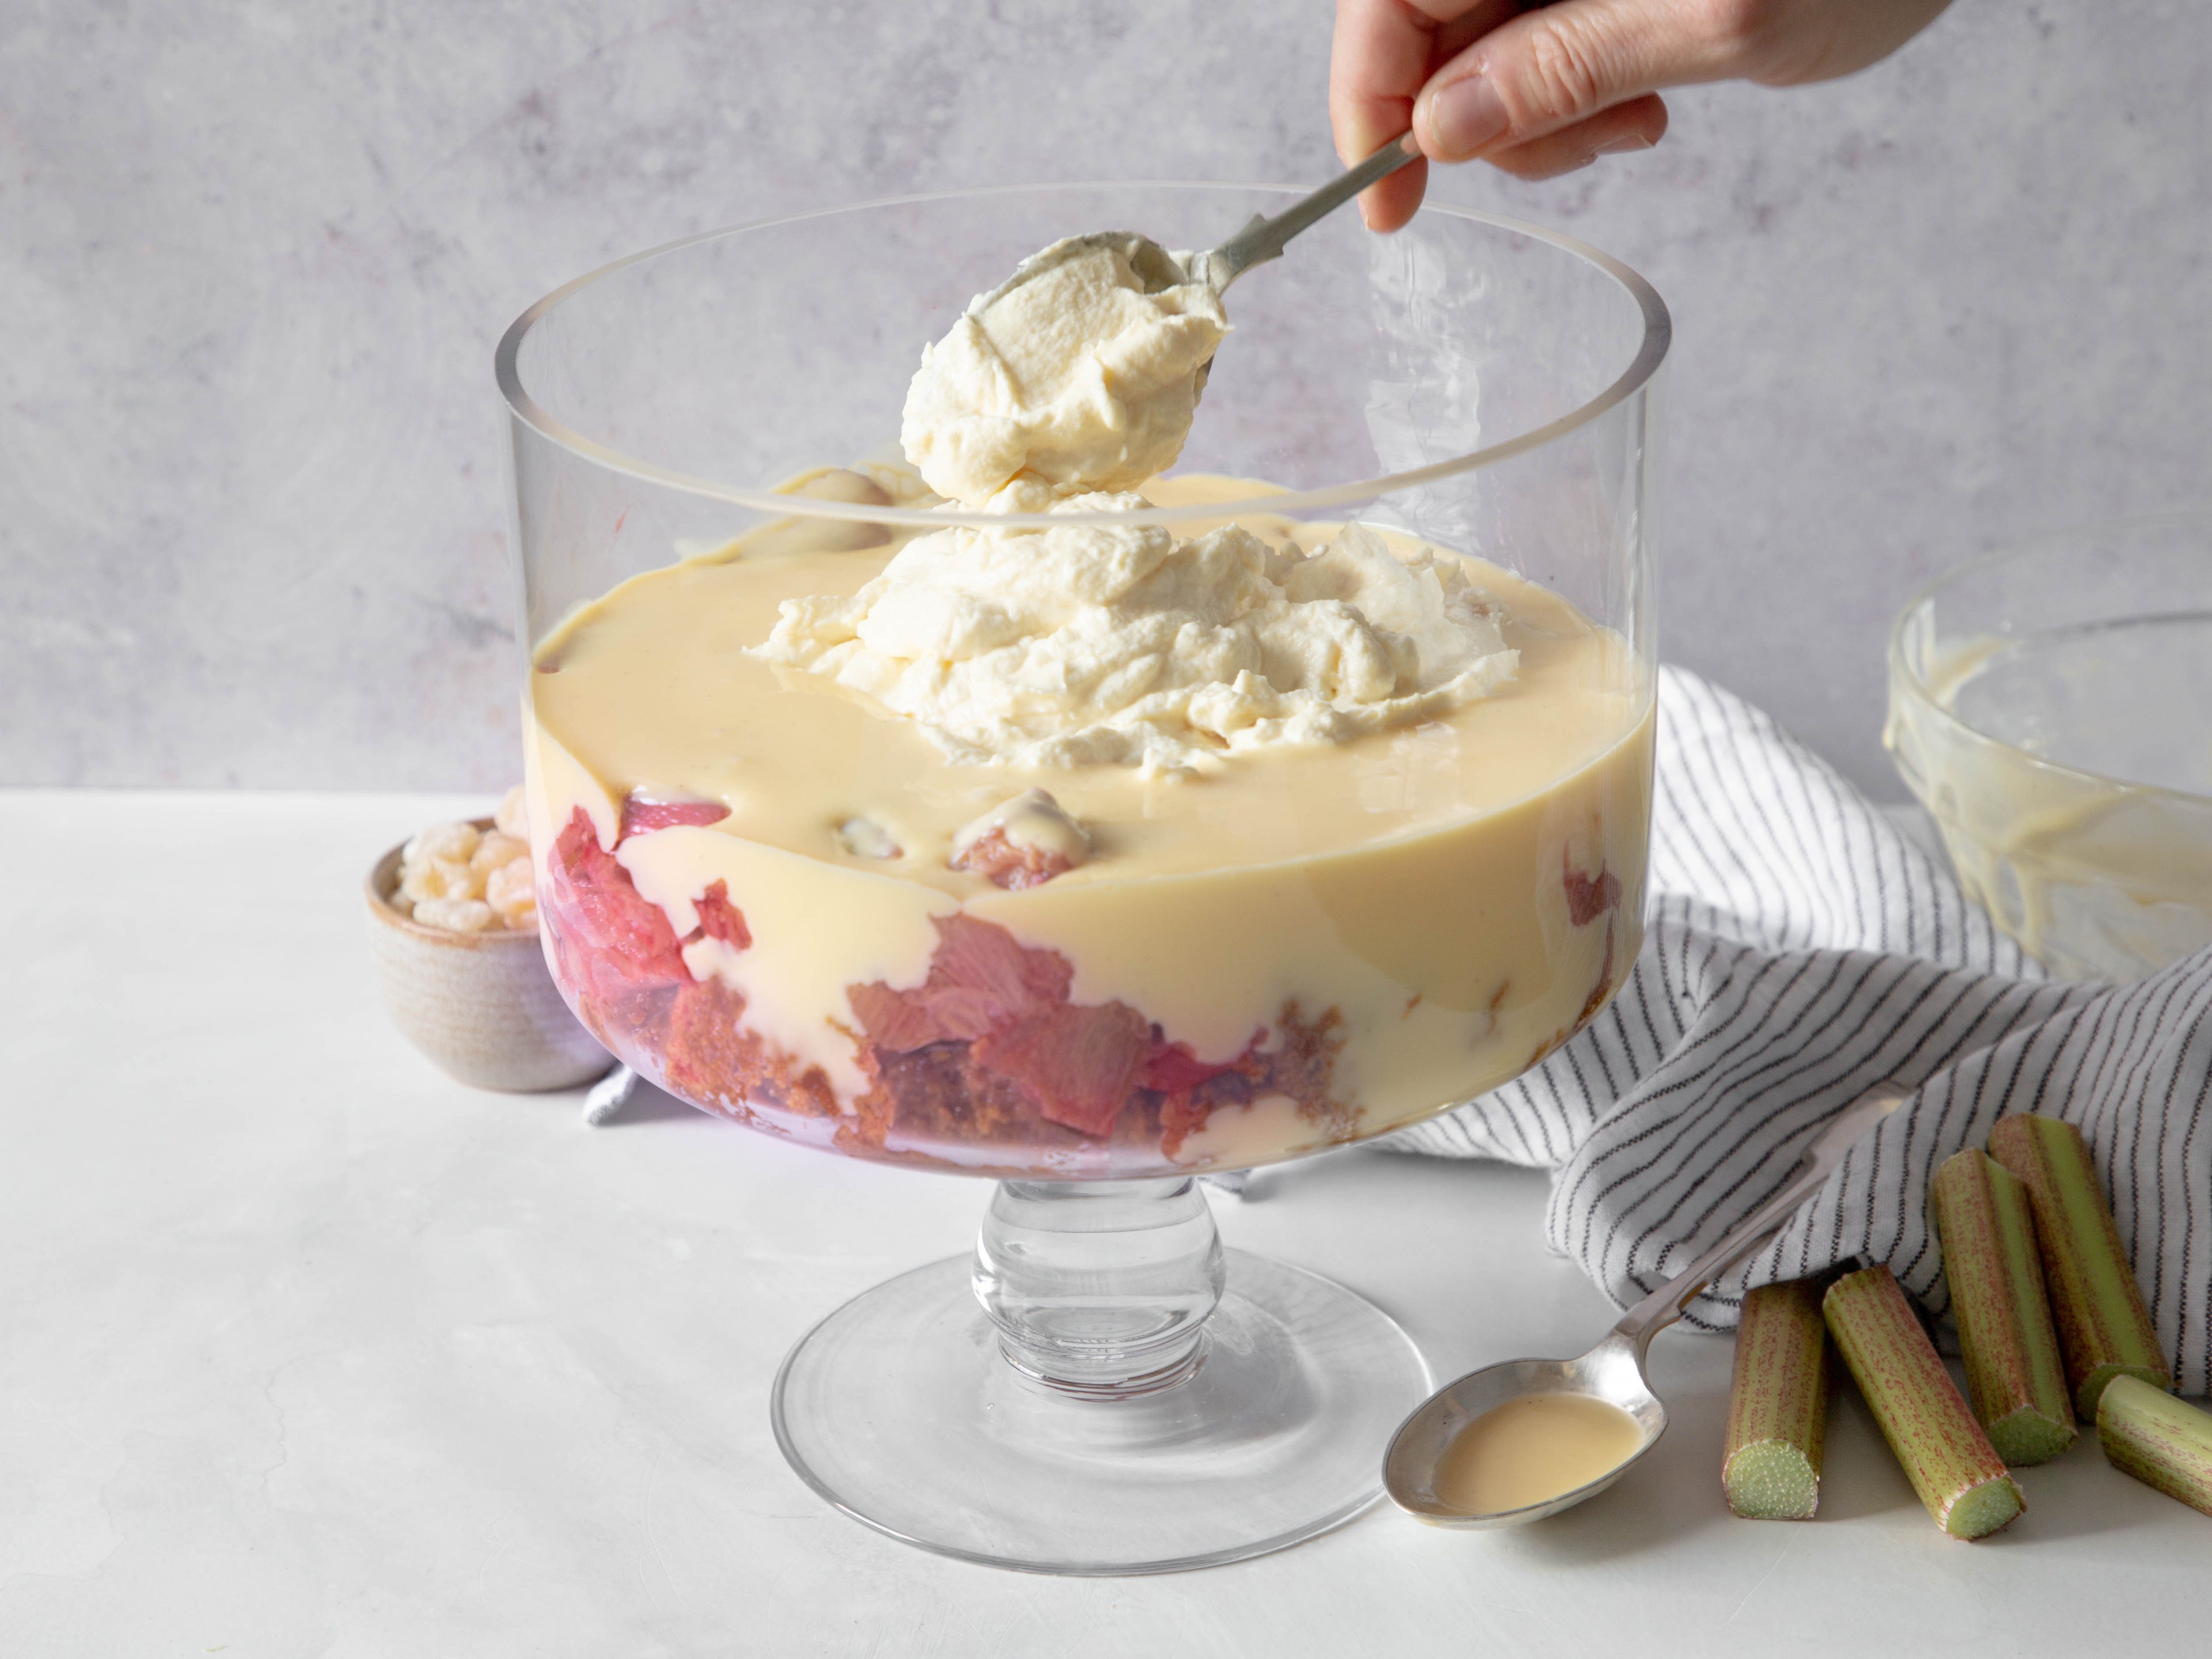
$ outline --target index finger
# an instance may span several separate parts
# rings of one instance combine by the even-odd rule
[[[1415,98],[1435,70],[1473,41],[1527,8],[1517,0],[1339,0],[1332,44],[1329,106],[1337,153],[1346,166],[1356,164],[1411,127]],[[1364,194],[1360,203],[1363,217],[1376,230],[1396,229],[1413,216],[1425,191],[1427,163],[1422,160],[1407,166]]]

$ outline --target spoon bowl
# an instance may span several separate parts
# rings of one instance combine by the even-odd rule
[[[1595,1495],[1615,1481],[1660,1439],[1667,1423],[1666,1407],[1647,1385],[1632,1344],[1623,1338],[1613,1337],[1578,1359],[1519,1358],[1495,1364],[1458,1378],[1425,1401],[1397,1431],[1386,1457],[1384,1477],[1389,1493],[1401,1508],[1432,1524],[1474,1529],[1515,1526],[1548,1516]],[[1448,1448],[1472,1422],[1513,1400],[1547,1394],[1569,1394],[1596,1398],[1625,1412],[1642,1431],[1641,1441],[1630,1455],[1604,1474],[1544,1501],[1504,1510],[1474,1514],[1455,1507],[1436,1492],[1435,1482]]]
[[[1651,1340],[1713,1280],[1736,1265],[1795,1215],[1861,1138],[1911,1097],[1908,1092],[1885,1085],[1861,1096],[1838,1113],[1813,1137],[1790,1178],[1770,1200],[1673,1279],[1630,1309],[1596,1347],[1575,1359],[1522,1358],[1497,1363],[1463,1376],[1429,1397],[1400,1425],[1385,1455],[1382,1480],[1389,1495],[1401,1509],[1431,1524],[1473,1529],[1516,1526],[1559,1513],[1607,1488],[1655,1445],[1666,1428],[1667,1412],[1645,1378],[1644,1361]],[[1624,1412],[1642,1431],[1636,1447],[1606,1472],[1543,1499],[1507,1509],[1472,1512],[1440,1496],[1437,1486],[1448,1449],[1477,1420],[1515,1400],[1567,1394],[1595,1399]]]

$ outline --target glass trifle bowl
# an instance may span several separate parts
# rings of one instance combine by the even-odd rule
[[[936,496],[900,452],[900,412],[921,352],[1027,255],[1066,234],[1127,225],[1170,247],[1207,247],[1298,192],[1242,185],[1098,185],[1012,189],[886,202],[708,234],[617,262],[526,311],[500,343],[528,670],[523,696],[531,831],[548,960],[578,1017],[639,1073],[707,1112],[831,1152],[997,1179],[975,1255],[915,1269],[833,1312],[792,1351],[773,1395],[778,1441],[803,1479],[857,1519],[930,1549],[1006,1566],[1081,1574],[1173,1570],[1257,1555],[1348,1520],[1378,1495],[1380,1449],[1430,1380],[1414,1345],[1372,1304],[1317,1275],[1222,1248],[1195,1176],[1305,1156],[1405,1127],[1510,1080],[1601,1009],[1641,945],[1653,732],[1651,502],[1665,307],[1633,272],[1569,239],[1497,218],[1435,209],[1387,239],[1340,215],[1237,285],[1189,437],[1174,466],[1111,506],[985,513]],[[1182,728],[1170,762],[1072,744],[984,753],[899,708],[1000,645],[1000,592],[974,577],[950,635],[938,593],[876,601],[871,625],[919,638],[889,692],[766,648],[797,624],[843,615],[963,536],[1010,550],[1010,580],[1068,631],[1165,613],[1157,570],[1178,572],[1172,651],[1242,640],[1237,697],[1273,708],[1278,680],[1325,687],[1413,672],[1439,605],[1488,643],[1452,694],[1407,695],[1388,720],[1258,731],[1249,715]],[[1206,609],[1240,582],[1325,642],[1290,664]],[[1158,666],[1129,653],[1087,670],[1106,685]],[[1006,719],[1021,721],[1042,672],[1028,658]]]

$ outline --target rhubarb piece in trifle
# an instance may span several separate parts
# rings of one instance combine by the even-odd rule
[[[1607,1000],[1638,949],[1651,748],[1649,672],[1619,633],[1472,548],[1432,545],[1389,523],[1251,510],[1265,482],[1173,471],[1227,325],[1220,295],[1129,240],[1089,237],[1038,254],[1018,283],[978,299],[925,355],[908,394],[899,449],[793,479],[794,516],[622,582],[538,641],[527,702],[530,815],[547,947],[564,994],[609,1048],[679,1097],[755,1127],[860,1156],[1014,1176],[1096,1179],[1255,1165],[1400,1127],[1502,1084],[1562,1042]]]

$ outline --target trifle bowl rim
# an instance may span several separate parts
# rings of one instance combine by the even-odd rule
[[[951,506],[908,507],[850,503],[785,493],[769,484],[738,486],[682,472],[603,445],[550,415],[524,386],[520,360],[524,343],[535,325],[570,297],[627,269],[714,241],[871,211],[1027,195],[1141,190],[1304,196],[1302,186],[1236,181],[1091,179],[1063,183],[1000,185],[899,195],[726,225],[673,240],[612,260],[553,289],[525,309],[506,330],[495,350],[495,374],[501,399],[514,416],[543,437],[600,466],[654,485],[775,515],[908,527],[1049,528],[1083,525],[1176,526],[1194,516],[1188,506],[1116,512],[998,513]],[[1206,516],[1228,518],[1247,514],[1297,514],[1358,505],[1493,465],[1550,445],[1604,416],[1650,385],[1669,356],[1672,316],[1656,289],[1632,267],[1588,243],[1525,221],[1470,209],[1430,204],[1423,213],[1512,233],[1573,256],[1612,278],[1640,310],[1643,332],[1627,363],[1603,389],[1561,416],[1526,431],[1420,467],[1323,486],[1206,504]],[[1264,269],[1247,280],[1266,282]]]

